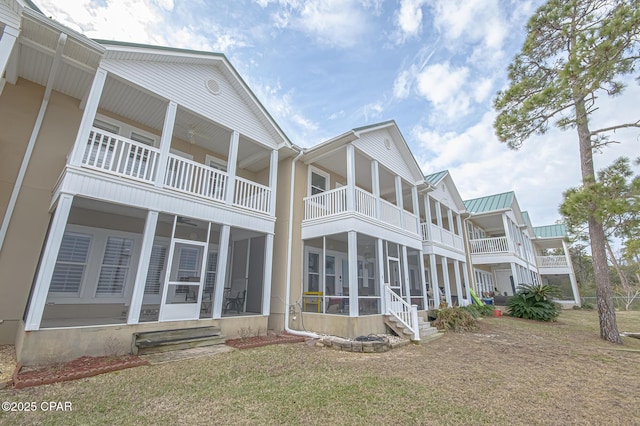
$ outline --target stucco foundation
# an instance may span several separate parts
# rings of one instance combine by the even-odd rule
[[[384,323],[382,315],[375,315],[359,317],[353,317],[334,315],[305,313],[302,321],[299,313],[295,320],[291,320],[291,328],[301,330],[304,323],[304,330],[324,334],[339,336],[349,338],[371,334],[382,334],[386,332],[386,327]]]

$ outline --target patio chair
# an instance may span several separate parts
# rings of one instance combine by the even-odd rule
[[[225,303],[223,313],[225,313],[229,310],[235,310],[239,314],[241,309],[244,310],[244,303],[246,294],[246,290],[238,292],[236,297],[229,297],[225,299]]]

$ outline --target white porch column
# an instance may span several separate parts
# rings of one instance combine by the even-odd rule
[[[356,185],[355,158],[355,147],[349,143],[346,147],[346,162],[347,191],[346,197],[347,205],[347,211],[351,212],[355,210],[355,189]]]
[[[270,199],[269,211],[273,217],[276,213],[276,196],[277,184],[278,162],[278,150],[272,150],[271,155],[270,161],[269,178],[269,186],[271,190]]]
[[[222,225],[220,233],[219,246],[218,260],[215,284],[213,304],[213,318],[217,319],[221,318],[224,295],[224,289],[226,281],[228,255],[229,249],[230,229],[230,225]]]
[[[454,259],[454,277],[456,285],[457,296],[458,300],[458,306],[464,306],[462,302],[463,295],[462,293],[462,289],[461,276],[459,268],[460,268],[460,263],[459,261]]]
[[[515,247],[513,237],[511,234],[511,230],[509,225],[510,219],[507,217],[506,213],[502,213],[502,217],[503,225],[505,232],[505,236],[507,241],[509,252],[514,253],[515,253]],[[515,280],[515,275],[514,278]]]
[[[400,227],[404,229],[404,215],[401,213],[404,209],[402,191],[402,183],[400,175],[395,175],[395,187],[396,201],[396,205],[399,209],[400,219]]]
[[[450,230],[449,228],[449,231],[453,234],[455,234],[455,227],[453,221],[453,214],[452,210],[448,207],[445,206],[445,207],[447,211],[447,216]]]
[[[456,214],[455,216],[458,230],[457,235],[464,239],[464,231],[462,227],[462,223],[461,219],[460,214]]]
[[[375,201],[375,218],[380,219],[380,193],[379,170],[379,165],[377,160],[372,160],[371,163],[372,187],[373,194]]]
[[[432,241],[431,229],[432,217],[430,206],[430,198],[428,194],[429,193],[425,193],[424,198],[424,202],[426,222],[425,229],[426,227],[426,240],[428,241]]]
[[[426,310],[428,309],[428,299],[426,285],[425,266],[424,259],[424,255],[421,249],[418,255],[419,259],[419,263],[421,284],[423,304],[423,309]]]
[[[235,186],[237,164],[237,160],[239,141],[239,132],[234,130],[231,135],[227,167],[227,172],[228,176],[226,186],[226,193],[225,204],[232,205],[234,200]]]
[[[140,256],[138,263],[134,286],[129,309],[127,323],[130,324],[138,324],[148,272],[155,234],[159,213],[156,211],[148,211],[145,224],[142,241]]]
[[[416,217],[416,229],[418,230],[418,234],[421,234],[420,223],[419,201],[418,196],[417,188],[414,184],[411,188],[412,200],[412,205],[414,213]]]
[[[357,317],[359,312],[358,305],[358,288],[357,265],[357,231],[348,231],[348,264],[349,272],[348,270],[349,288],[349,317]]]
[[[274,234],[266,234],[265,239],[265,247],[264,264],[263,281],[262,304],[262,315],[269,315],[270,311],[271,290],[273,255],[273,248]]]
[[[157,187],[163,187],[164,183],[170,150],[177,109],[177,103],[173,101],[170,101],[166,109],[160,144],[160,151],[157,166],[154,185]]]
[[[21,30],[7,25],[4,29],[2,35],[0,39],[0,77],[3,76],[5,71],[14,46],[17,38]],[[4,81],[0,82],[0,93],[2,88]]]
[[[381,300],[381,313],[385,314],[387,311],[386,301],[384,269],[386,260],[384,254],[383,244],[383,240],[377,237],[376,242],[376,256],[378,269],[378,273],[377,273],[380,290]]]
[[[90,134],[97,111],[107,75],[107,71],[98,66],[87,100],[82,118],[72,152],[69,159],[69,164],[76,166],[80,166],[86,149]]]
[[[516,292],[517,292],[519,284],[520,284],[519,280],[519,276],[517,268],[518,265],[514,263],[510,263],[511,273],[512,271],[513,282]]]
[[[432,294],[434,301],[434,309],[438,309],[440,304],[440,290],[438,281],[437,276],[437,266],[436,255],[432,253],[429,255],[430,265],[431,282]]]
[[[442,267],[444,284],[445,292],[445,299],[448,305],[448,306],[452,306],[450,279],[448,269],[448,261],[447,257],[443,256],[441,261]]]
[[[61,194],[58,199],[56,209],[55,209],[42,255],[31,298],[28,307],[28,311],[25,323],[25,330],[30,331],[39,330],[49,289],[65,230],[67,221],[73,201],[73,196],[68,194]]]
[[[462,262],[461,264],[462,266],[464,282],[465,289],[468,301],[471,302],[471,284],[469,279],[469,275],[468,266],[466,262]]]
[[[442,211],[440,202],[436,200],[434,200],[434,204],[436,211],[436,215],[437,225],[439,228],[443,228]]]
[[[401,253],[402,259],[402,283],[404,287],[405,301],[411,305],[410,286],[409,278],[408,259],[406,246],[402,245],[402,249]]]
[[[567,263],[569,267],[570,271],[569,276],[570,280],[575,303],[579,305],[581,302],[574,270],[571,259],[569,249],[565,241],[563,239],[562,243],[563,249]]]

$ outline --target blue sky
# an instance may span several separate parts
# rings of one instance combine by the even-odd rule
[[[534,226],[553,223],[560,218],[558,208],[564,190],[579,183],[578,141],[575,132],[551,131],[544,136],[531,138],[520,151],[511,151],[495,137],[492,126],[495,116],[491,105],[496,92],[507,84],[506,68],[524,42],[526,21],[543,2],[537,0],[219,0],[35,0],[45,14],[89,37],[219,52],[226,55],[291,140],[299,146],[308,147],[357,127],[392,119],[396,121],[425,174],[448,169],[465,199],[513,190],[523,210],[529,210]],[[632,82],[623,97],[604,101],[594,123],[603,125],[637,120],[638,85]],[[596,158],[596,168],[605,167],[621,154],[636,158],[640,153],[638,131],[619,131],[614,137],[624,143],[612,145]]]

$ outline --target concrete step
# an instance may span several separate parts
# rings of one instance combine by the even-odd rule
[[[135,354],[145,354],[170,351],[191,348],[221,344],[225,341],[224,337],[221,333],[219,327],[210,326],[208,327],[202,327],[179,329],[164,330],[149,332],[134,333],[132,337],[132,352]]]

